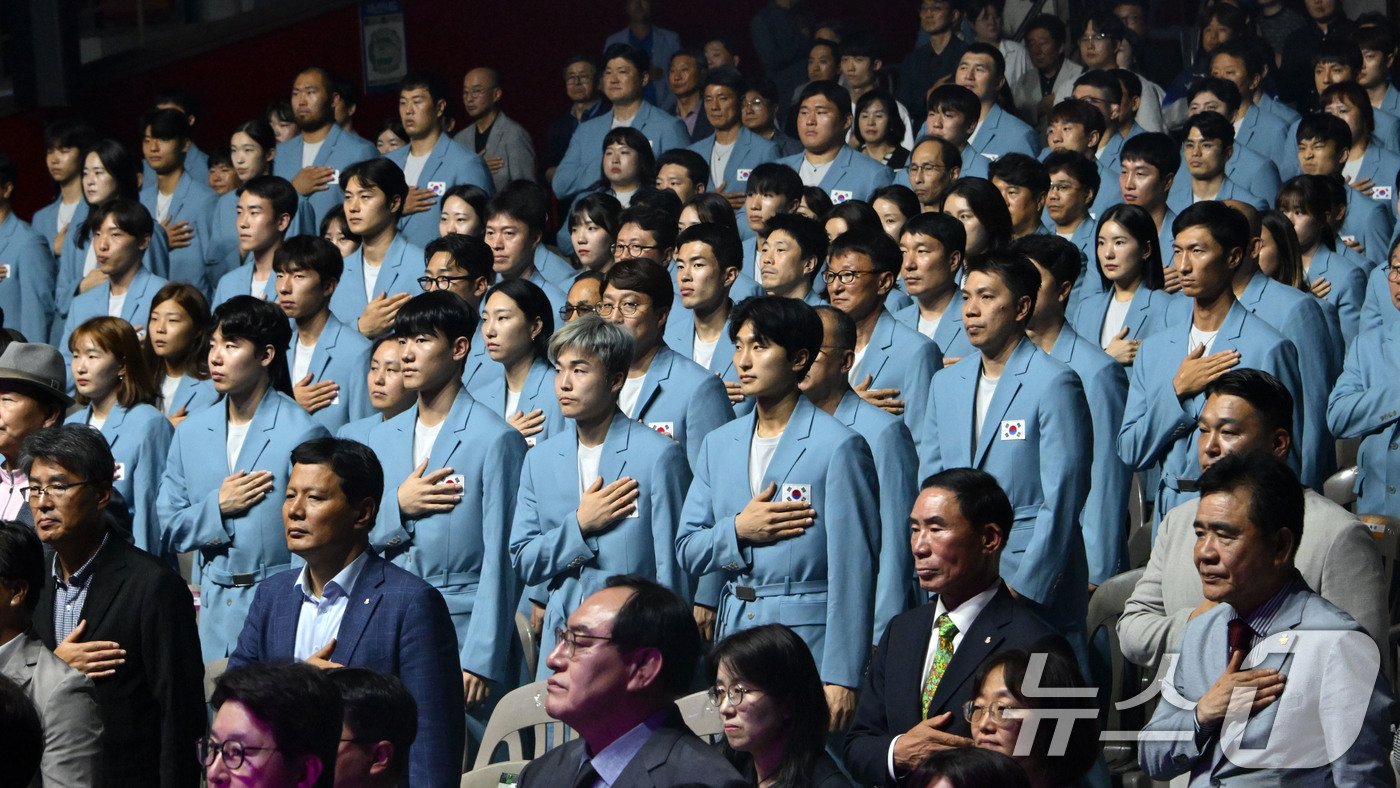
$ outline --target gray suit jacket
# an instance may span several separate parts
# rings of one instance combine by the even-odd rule
[[[1308,586],[1354,618],[1377,641],[1383,656],[1388,652],[1389,617],[1382,561],[1377,545],[1366,527],[1351,513],[1312,490],[1305,490],[1304,530],[1294,564]],[[1194,521],[1199,499],[1194,498],[1170,510],[1160,525],[1146,570],[1135,587],[1117,627],[1124,655],[1138,665],[1156,665],[1162,653],[1179,651],[1190,614],[1204,600],[1201,581],[1194,564]]]
[[[95,786],[101,784],[102,738],[103,728],[95,699],[93,682],[58,658],[33,633],[24,633],[7,651],[8,656],[0,659],[0,674],[17,683],[28,695],[40,713],[45,733],[45,745],[40,771],[30,788],[42,786]]]
[[[490,130],[490,134],[481,155],[485,159],[500,157],[505,162],[501,169],[491,174],[496,190],[500,191],[505,185],[514,180],[523,179],[534,181],[536,177],[534,147],[528,132],[517,122],[500,111]],[[469,119],[464,128],[454,136],[454,140],[469,151],[475,152],[476,126]]]
[[[613,788],[744,788],[747,784],[735,769],[717,751],[706,744],[689,730],[676,707],[672,706],[670,715],[646,742],[613,784]],[[574,739],[532,761],[520,774],[519,785],[523,788],[572,788],[582,769],[585,745],[582,739]]]

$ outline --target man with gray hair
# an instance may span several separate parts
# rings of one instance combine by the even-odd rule
[[[546,595],[544,621],[540,654],[553,652],[559,631],[582,600],[604,587],[608,576],[634,573],[654,580],[688,600],[694,595],[691,580],[678,564],[675,548],[680,512],[691,477],[686,455],[678,443],[621,413],[617,402],[632,359],[633,338],[624,328],[589,314],[565,324],[550,339],[549,354],[556,367],[555,391],[562,412],[576,426],[540,443],[525,456],[510,543],[511,562],[523,582]],[[541,662],[536,678],[546,679],[552,671]]]
[[[503,113],[497,105],[502,96],[498,72],[491,68],[479,67],[468,71],[464,78],[462,98],[470,122],[453,137],[456,143],[484,158],[497,191],[512,181],[521,179],[536,180],[535,153],[529,133],[518,123]]]

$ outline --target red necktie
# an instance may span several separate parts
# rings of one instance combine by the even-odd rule
[[[1229,651],[1226,658],[1233,656],[1233,652],[1238,650],[1245,654],[1249,652],[1252,646],[1255,633],[1243,619],[1235,618],[1228,622],[1227,642]]]

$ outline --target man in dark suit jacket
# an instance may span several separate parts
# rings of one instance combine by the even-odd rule
[[[673,701],[688,685],[703,647],[689,605],[670,590],[638,576],[612,576],[604,589],[586,598],[570,616],[546,662],[554,672],[548,681],[546,707],[548,714],[576,730],[580,736],[532,761],[519,776],[521,788],[571,788],[594,785],[600,780],[614,788],[652,788],[656,786],[711,786],[737,788],[747,784],[726,760],[689,730]]]
[[[444,598],[428,583],[372,553],[368,540],[383,489],[383,471],[372,450],[357,441],[317,437],[294,448],[286,498],[282,510],[289,550],[306,561],[304,568],[286,570],[268,579],[259,587],[229,663],[230,669],[254,662],[300,660],[322,668],[355,666],[399,676],[418,704],[418,737],[408,756],[410,784],[417,786],[455,786],[460,778],[465,731],[464,705],[455,631]]]
[[[1023,649],[1033,653],[1057,650],[1073,661],[1068,642],[1042,619],[1033,603],[1013,595],[998,575],[1000,558],[1014,514],[1008,498],[991,475],[976,469],[958,468],[943,471],[926,480],[911,513],[911,544],[920,588],[936,595],[929,603],[892,619],[879,643],[863,685],[853,723],[845,739],[845,764],[861,785],[894,785],[935,750],[973,745],[970,728],[960,708],[977,693],[972,679],[984,660],[1004,649]]]
[[[105,437],[86,425],[67,425],[35,431],[24,442],[29,501],[38,537],[55,552],[51,576],[45,580],[33,618],[35,633],[64,661],[93,680],[103,727],[103,783],[108,786],[192,786],[198,782],[199,763],[192,755],[206,722],[203,698],[203,671],[192,598],[183,580],[160,560],[134,547],[111,530],[107,512],[116,467]]]

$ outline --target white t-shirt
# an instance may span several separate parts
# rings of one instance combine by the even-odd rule
[[[579,481],[579,493],[581,497],[585,491],[598,477],[603,444],[591,447],[579,443],[577,458]]]
[[[363,263],[363,273],[365,285],[366,299],[370,301],[374,300],[375,294],[375,288],[382,265],[372,265],[365,261]]]
[[[84,260],[83,271],[83,277],[97,269],[97,262],[95,250],[95,245],[90,238],[89,242]]]
[[[848,382],[852,385],[856,385],[863,381],[865,375],[859,371],[864,357],[869,347],[868,341],[865,347],[859,348],[854,351],[854,359],[852,367],[848,374]]]
[[[268,271],[268,277],[259,278],[255,270],[250,279],[250,295],[263,300],[269,300],[268,283],[272,277],[272,272]]]
[[[316,344],[304,345],[299,338],[295,345],[292,373],[292,380],[294,384],[305,378],[309,371]]]
[[[636,192],[635,188],[634,190],[625,192],[613,191],[613,194],[624,209],[629,208],[632,200]]]
[[[975,402],[975,414],[974,447],[980,444],[980,437],[982,433],[985,419],[999,382],[999,378],[990,378],[983,372],[979,372]]]
[[[923,317],[921,312],[918,320],[917,331],[921,334],[931,339],[940,327],[942,320],[948,315],[946,310],[936,319],[931,320]]]
[[[735,145],[734,143],[722,144],[716,142],[713,147],[710,163],[711,167],[711,180],[719,186],[724,186],[724,176]]]
[[[303,145],[301,166],[305,168],[313,165],[315,159],[324,143],[324,138],[322,141],[313,143],[306,142],[303,137]]]
[[[504,417],[508,418],[514,415],[519,408],[519,403],[521,396],[521,391],[511,391],[507,385],[507,392],[504,410]]]
[[[830,160],[825,163],[816,165],[810,163],[805,156],[799,166],[799,174],[804,186],[819,186],[826,175],[834,163],[835,159]]]
[[[1109,344],[1121,330],[1131,306],[1131,300],[1121,301],[1111,295],[1101,332],[1100,342],[1101,348],[1107,348]]]
[[[421,156],[416,156],[410,153],[407,157],[404,169],[404,177],[408,185],[416,187],[430,154],[426,154]]]
[[[720,338],[718,335],[714,340],[707,342],[701,340],[697,334],[694,338],[692,352],[692,360],[701,366],[708,369],[713,357]]]
[[[782,433],[772,437],[760,437],[755,433],[751,441],[749,456],[748,471],[751,490],[751,495],[757,495],[766,486],[763,482],[764,476],[782,437]]]
[[[70,225],[75,214],[78,204],[78,200],[71,203],[60,202],[57,214],[57,230],[62,231]]]
[[[122,312],[127,296],[126,292],[120,295],[111,294],[109,289],[108,308],[107,316],[116,317],[121,317]]]
[[[627,127],[631,127],[636,115],[626,120],[622,120],[617,117],[616,113],[612,113],[611,128]]]
[[[639,398],[645,379],[645,375],[626,378],[620,394],[619,407],[628,417],[634,417]]]
[[[415,421],[413,445],[413,462],[415,468],[426,461],[430,455],[434,444],[441,430],[445,420],[432,427],[425,426],[420,419]]]
[[[1204,346],[1204,351],[1203,355],[1209,355],[1212,351],[1213,344],[1220,330],[1210,331],[1202,331],[1198,329],[1193,325],[1190,331],[1188,345],[1188,350],[1193,350],[1199,346]]]
[[[1351,183],[1358,175],[1363,162],[1363,158],[1349,159],[1343,165],[1342,176],[1347,183]]]
[[[157,223],[163,222],[169,215],[173,198],[173,193],[169,195],[162,193],[157,190],[157,207],[155,219]]]
[[[163,377],[161,385],[162,409],[166,415],[170,415],[172,403],[183,376],[177,377],[167,375]]]
[[[88,421],[89,426],[100,431],[109,417],[106,415],[100,415],[94,410],[92,410]]]
[[[251,421],[240,425],[227,423],[227,433],[226,454],[229,470],[236,473],[240,469],[236,467],[237,460],[247,436],[251,423]]]

